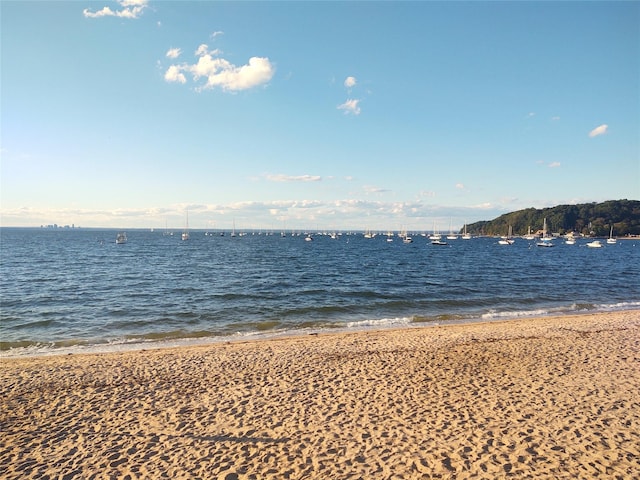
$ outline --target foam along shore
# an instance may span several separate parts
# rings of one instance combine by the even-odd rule
[[[317,335],[183,348],[101,354],[3,359],[0,371],[0,478],[209,478],[218,479],[315,478],[633,478],[640,469],[640,311],[621,312],[449,326]]]

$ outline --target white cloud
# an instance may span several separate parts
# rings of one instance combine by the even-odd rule
[[[311,199],[286,199],[267,201],[241,201],[223,204],[210,204],[178,203],[161,207],[118,209],[49,208],[17,207],[0,209],[0,217],[4,225],[21,226],[35,226],[44,224],[75,225],[85,227],[138,228],[145,227],[165,228],[168,222],[169,228],[181,228],[184,223],[185,210],[189,210],[189,221],[192,228],[230,228],[234,218],[240,228],[254,227],[273,228],[272,218],[277,215],[289,228],[298,229],[312,226],[320,228],[361,229],[369,228],[380,229],[396,228],[402,226],[417,230],[431,229],[435,220],[441,225],[448,225],[453,217],[454,226],[476,220],[493,218],[513,209],[513,203],[485,204],[462,207],[450,207],[422,201],[378,201],[350,196],[346,198],[329,200]],[[505,203],[514,199],[504,199]]]
[[[187,82],[185,75],[181,72],[177,66],[171,66],[165,73],[164,77],[167,82],[175,82],[183,84]]]
[[[198,82],[204,79],[204,83],[197,87],[198,90],[212,89],[218,87],[227,91],[236,91],[249,89],[269,82],[275,73],[275,69],[267,57],[251,57],[246,65],[238,66],[234,65],[227,60],[219,57],[222,52],[218,49],[212,50],[205,44],[201,44],[194,54],[199,57],[197,62],[193,64],[186,63],[177,65],[171,65],[165,75],[165,80],[169,82],[186,83],[186,74],[190,74],[194,82]]]
[[[486,202],[484,203],[473,205],[470,207],[471,209],[484,210],[496,208],[493,204],[489,202]]]
[[[181,49],[179,48],[171,48],[167,51],[166,56],[167,57],[173,59],[178,58],[181,54]]]
[[[323,177],[311,175],[303,175],[295,176],[280,174],[269,174],[264,177],[268,180],[275,182],[310,182],[321,181]]]
[[[589,137],[593,138],[594,137],[607,133],[608,129],[608,125],[604,124],[602,124],[589,132]]]
[[[464,190],[465,188],[465,187],[463,183],[458,183],[454,186],[458,189]]]
[[[337,109],[344,110],[344,114],[348,114],[358,115],[362,112],[359,106],[360,99],[348,99],[347,101],[337,107]]]
[[[224,32],[222,31],[214,31],[210,36],[211,38],[215,38],[219,36],[224,34]]]
[[[201,56],[209,54],[209,48],[207,44],[202,44],[196,49],[195,54],[197,56]],[[213,51],[212,54],[215,54],[216,51]]]
[[[355,86],[357,82],[355,77],[351,76],[350,76],[346,78],[344,82],[344,86],[348,88],[351,88]]]
[[[117,0],[117,2],[122,8],[118,10],[112,10],[110,7],[106,6],[99,10],[94,12],[88,9],[83,9],[83,15],[87,18],[97,18],[111,16],[132,19],[136,19],[140,17],[144,10],[148,5],[148,0]]]
[[[552,162],[547,166],[550,168],[557,168],[561,166],[560,162]]]

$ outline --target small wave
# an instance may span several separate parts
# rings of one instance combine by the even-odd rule
[[[547,315],[551,312],[547,309],[537,309],[525,311],[497,311],[492,309],[485,313],[481,315],[482,319],[488,320],[504,318],[515,318],[533,316],[542,316]]]
[[[358,320],[345,323],[345,328],[352,329],[366,328],[370,327],[381,328],[401,326],[405,326],[409,325],[412,321],[412,319],[407,317],[398,317],[394,318],[370,319]]]
[[[600,304],[598,308],[605,310],[629,310],[636,309],[640,308],[640,301],[633,301],[629,302],[623,302],[607,304]]]
[[[640,301],[629,301],[627,302],[605,303],[598,304],[588,303],[576,303],[572,304],[570,310],[578,312],[605,311],[618,311],[640,309]]]
[[[17,341],[15,342],[0,342],[0,358],[5,357],[36,356],[44,355],[49,352],[54,353],[58,353],[54,346],[50,344],[44,344],[25,341]]]
[[[110,353],[142,350],[150,348],[165,348],[221,342],[227,340],[229,336],[214,336],[207,332],[199,332],[199,334],[186,336],[156,335],[151,335],[147,337],[139,336],[135,338],[131,337],[121,337],[100,343],[84,342],[29,343],[25,342],[13,342],[7,345],[3,344],[3,348],[0,352],[0,358],[33,357],[39,356],[66,355],[88,353],[92,354],[101,353]]]
[[[631,310],[640,308],[640,302],[632,301],[630,302],[622,302],[607,304],[577,303],[569,305],[545,308],[541,308],[529,310],[514,310],[500,311],[492,309],[480,316],[484,320],[489,320],[528,317],[556,315],[584,312],[613,311]]]

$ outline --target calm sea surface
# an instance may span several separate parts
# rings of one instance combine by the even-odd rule
[[[575,312],[640,308],[640,240],[623,240],[596,250],[585,246],[588,240],[579,240],[575,246],[556,238],[554,248],[537,248],[534,242],[518,238],[513,246],[501,246],[495,238],[451,239],[446,246],[433,246],[427,238],[415,234],[412,244],[405,244],[397,237],[390,243],[383,234],[369,240],[361,234],[330,236],[314,235],[314,241],[305,241],[304,236],[253,234],[235,237],[192,230],[189,241],[182,241],[178,231],[173,237],[159,231],[128,230],[128,243],[116,246],[116,230],[1,228],[0,233],[0,356],[83,350],[120,349],[143,343],[164,344],[278,334],[292,331],[313,332],[325,329],[423,325]]]

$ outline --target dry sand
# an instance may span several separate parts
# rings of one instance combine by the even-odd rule
[[[249,479],[532,478],[640,478],[640,311],[625,312],[454,326],[310,336],[163,350],[2,360],[0,372],[0,478],[155,478]]]

